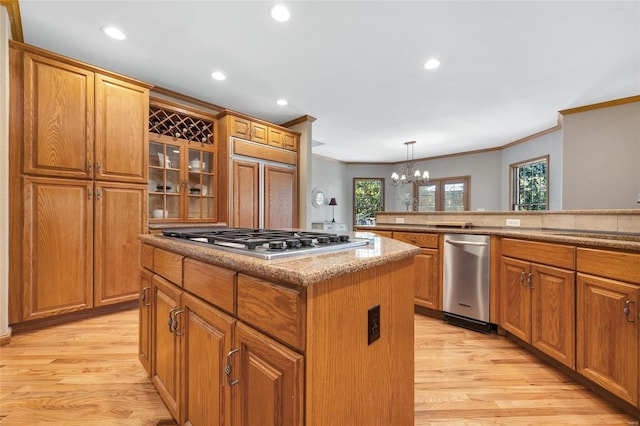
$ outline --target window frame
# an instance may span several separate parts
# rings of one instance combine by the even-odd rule
[[[436,189],[435,212],[448,212],[444,210],[444,187],[446,184],[459,183],[463,183],[465,187],[462,200],[463,200],[463,211],[469,211],[470,205],[471,178],[470,174],[465,176],[460,176],[441,178],[435,178],[431,179],[424,185],[413,184],[413,192],[415,200],[412,211],[420,211],[418,199],[419,195],[419,186],[431,185],[435,183]],[[431,212],[426,210],[422,212]]]
[[[545,155],[533,158],[523,161],[510,164],[509,169],[509,181],[510,185],[509,190],[509,207],[510,211],[531,211],[529,210],[515,209],[515,170],[520,167],[545,161],[546,165],[545,182],[546,204],[544,210],[536,210],[539,211],[549,211],[549,199],[550,163],[550,155]]]
[[[353,226],[364,226],[357,223],[356,198],[356,183],[360,181],[380,181],[380,186],[381,190],[380,195],[380,205],[381,209],[378,211],[385,211],[385,178],[381,177],[354,177],[352,184],[352,197],[353,202],[352,215],[352,222]]]

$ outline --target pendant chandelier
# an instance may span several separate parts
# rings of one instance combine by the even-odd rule
[[[429,179],[429,172],[425,171],[421,173],[414,160],[414,145],[417,141],[409,141],[404,143],[407,148],[407,161],[403,166],[402,172],[400,176],[395,172],[392,173],[391,178],[391,182],[393,186],[401,185],[402,187],[408,184],[412,184],[414,183],[420,185],[427,183]],[[409,151],[411,148],[411,156],[409,156]]]

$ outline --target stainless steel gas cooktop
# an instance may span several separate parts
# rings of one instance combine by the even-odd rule
[[[162,234],[166,237],[182,239],[197,244],[238,254],[267,259],[290,256],[306,255],[347,249],[367,245],[370,241],[366,239],[351,239],[348,235],[298,230],[293,231],[289,230],[260,229],[246,228],[201,228],[178,228],[162,230]]]

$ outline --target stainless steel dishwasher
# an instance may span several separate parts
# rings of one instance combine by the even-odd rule
[[[446,322],[485,333],[489,333],[491,329],[489,316],[490,308],[490,237],[486,235],[456,234],[445,234],[444,238],[443,275],[443,298],[444,318]]]

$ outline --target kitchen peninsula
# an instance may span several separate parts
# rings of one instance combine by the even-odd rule
[[[326,253],[266,260],[157,235],[141,235],[141,266],[140,359],[172,415],[180,424],[263,424],[284,425],[379,424],[412,425],[414,405],[413,312],[413,258],[420,250],[408,244],[367,233],[356,233],[350,235],[368,239],[368,245]]]

